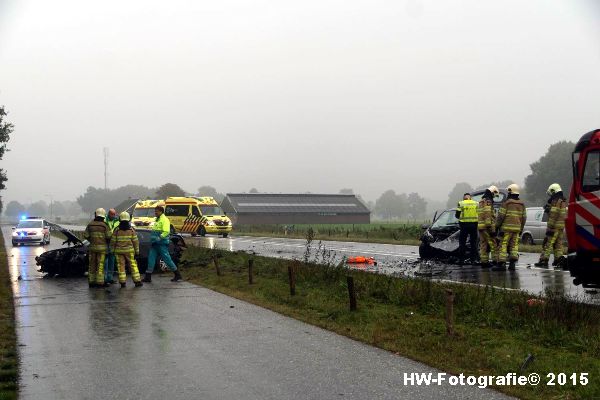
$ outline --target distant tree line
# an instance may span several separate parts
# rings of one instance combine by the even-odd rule
[[[108,189],[88,187],[85,193],[77,198],[77,202],[85,213],[89,214],[99,207],[103,207],[108,208],[115,207],[124,201],[130,199],[165,199],[169,197],[178,197],[191,195],[200,196],[212,196],[220,203],[225,196],[217,191],[213,186],[199,186],[197,193],[188,192],[175,183],[166,183],[156,188],[153,188],[141,185],[128,185],[113,189]]]
[[[6,206],[4,212],[5,215],[10,218],[19,218],[24,215],[31,216],[48,217],[70,217],[77,218],[82,216],[83,211],[77,202],[73,201],[53,201],[50,203],[43,201],[37,201],[26,205],[16,201],[10,201]]]
[[[14,124],[4,121],[7,113],[4,106],[0,106],[0,160],[2,160],[5,153],[8,151],[7,144],[10,138],[10,134],[14,131]],[[0,190],[5,190],[5,182],[8,180],[5,169],[0,168]],[[3,202],[0,196],[0,214],[3,208]]]
[[[376,219],[391,220],[418,220],[426,218],[427,205],[427,201],[417,193],[413,192],[408,194],[404,193],[397,194],[395,191],[390,189],[384,192],[375,202],[372,211]]]

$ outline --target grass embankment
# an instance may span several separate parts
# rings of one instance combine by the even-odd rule
[[[419,246],[423,231],[421,227],[422,223],[414,222],[404,223],[379,223],[346,225],[342,224],[288,225],[235,225],[233,233],[237,235],[258,236],[305,239],[312,228],[315,240],[352,241],[352,242],[375,243]],[[526,245],[520,244],[520,251],[538,253],[542,250],[540,245]]]
[[[15,318],[14,306],[7,254],[1,230],[0,233],[0,399],[17,399],[18,359],[16,345]]]
[[[419,279],[402,279],[339,267],[308,264],[294,261],[254,256],[254,285],[248,285],[248,253],[206,249],[192,246],[185,253],[182,266],[184,277],[192,282],[358,340],[425,363],[454,374],[489,375],[503,375],[518,371],[528,354],[533,354],[535,359],[522,374],[539,373],[545,382],[547,373],[590,373],[588,386],[529,386],[497,387],[500,391],[527,399],[550,398],[570,399],[600,397],[600,308],[569,300],[550,293],[536,305],[528,305],[529,294],[488,287],[433,282]],[[454,290],[455,335],[446,334],[445,315],[446,299],[445,288]],[[354,277],[358,301],[358,311],[349,311],[346,279],[349,275]],[[296,296],[290,296],[288,280],[288,265],[296,269]],[[222,276],[217,276],[211,257],[218,254]]]

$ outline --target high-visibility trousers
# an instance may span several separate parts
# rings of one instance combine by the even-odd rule
[[[99,251],[89,250],[89,256],[88,279],[89,283],[104,284],[104,267],[106,252],[104,251]]]
[[[559,229],[553,232],[551,231],[547,231],[543,244],[543,248],[540,257],[540,261],[548,261],[551,254],[554,254],[554,259],[556,260],[562,256],[564,251],[563,246],[563,229]]]
[[[117,263],[118,273],[118,277],[119,283],[126,283],[126,266],[130,267],[133,282],[140,282],[140,275],[137,263],[135,259],[134,249],[126,253],[115,253]]]
[[[498,250],[498,246],[495,239],[491,235],[489,231],[485,230],[479,230],[479,239],[480,261],[483,263],[487,263],[491,260],[496,260],[498,256],[497,254]],[[490,252],[491,254],[491,259],[490,256]]]
[[[519,232],[505,232],[501,234],[501,242],[499,254],[498,259],[499,262],[506,262],[508,256],[510,261],[517,261],[519,257],[518,251],[519,251],[520,236]]]
[[[160,242],[158,243],[152,243],[148,256],[148,265],[145,273],[152,273],[155,266],[157,257],[160,257],[171,271],[176,271],[177,267],[173,261],[170,256],[169,251],[168,245]]]

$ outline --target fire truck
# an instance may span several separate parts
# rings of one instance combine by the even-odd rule
[[[600,128],[584,134],[578,142],[572,155],[573,183],[570,194],[566,223],[566,229],[568,245],[568,254],[566,261],[571,274],[574,278],[573,283],[577,285],[581,284],[585,287],[600,287]]]

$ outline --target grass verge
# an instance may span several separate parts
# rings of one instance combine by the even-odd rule
[[[4,242],[1,230],[0,233],[0,399],[17,399],[18,371],[18,358],[16,346],[15,317],[13,295],[9,270],[7,251]]]
[[[183,276],[192,282],[358,340],[425,363],[454,374],[485,375],[505,375],[511,372],[520,373],[520,368],[529,353],[536,359],[521,373],[539,373],[544,383],[548,373],[589,373],[587,385],[551,386],[546,385],[495,387],[499,391],[527,399],[585,399],[600,396],[600,308],[550,293],[528,302],[531,296],[521,292],[485,287],[436,282],[418,279],[403,279],[351,270],[342,267],[307,264],[295,261],[254,256],[254,285],[248,285],[248,253],[206,249],[192,246],[185,253],[182,263]],[[445,315],[446,299],[445,288],[454,291],[455,335],[446,334]],[[351,313],[348,306],[346,276],[353,276],[357,290],[358,310]],[[296,271],[296,296],[290,296],[287,271],[290,266]],[[218,257],[222,276],[217,276],[212,261],[213,255]]]

